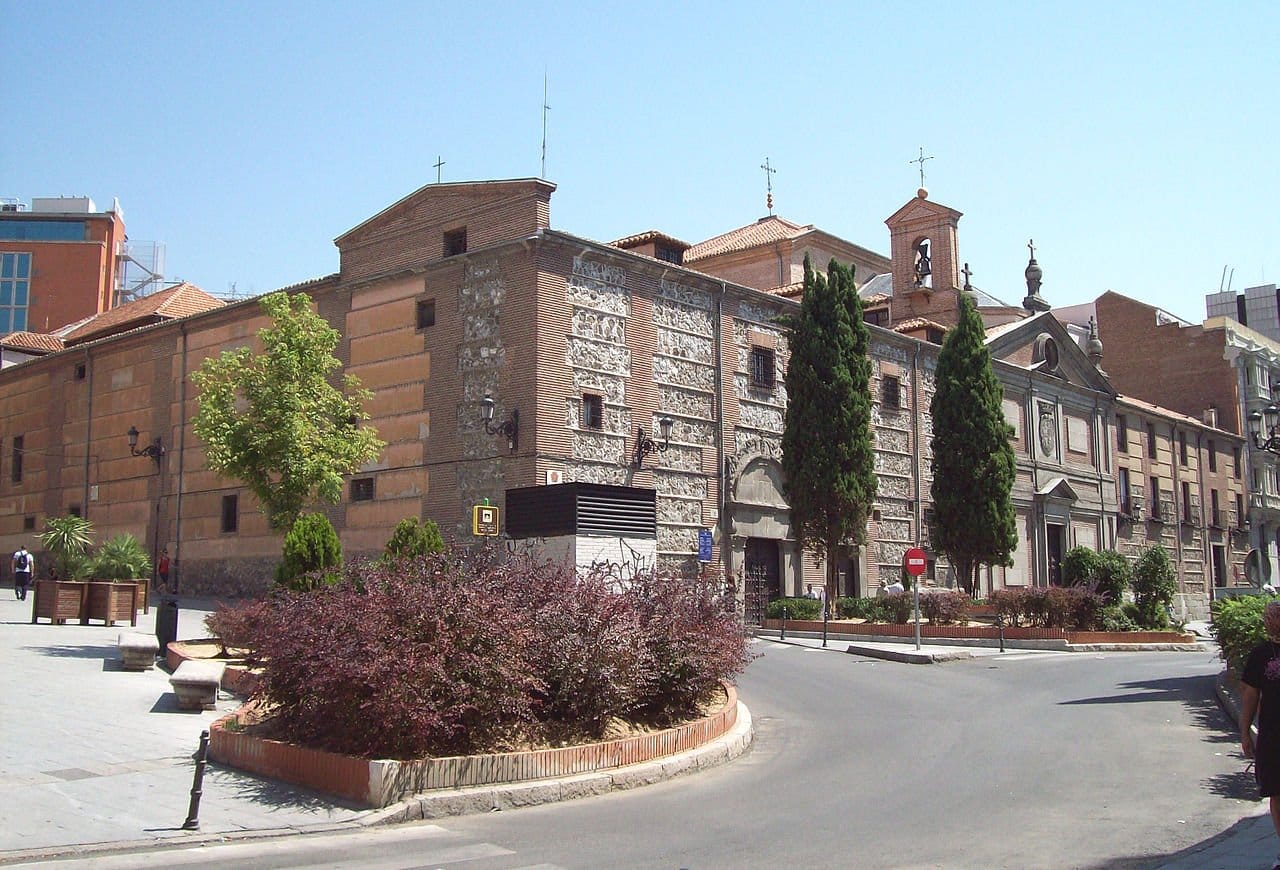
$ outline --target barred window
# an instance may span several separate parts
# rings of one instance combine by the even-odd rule
[[[881,384],[881,402],[883,407],[888,408],[901,408],[901,387],[899,378],[895,376],[883,376]]]
[[[603,428],[604,423],[603,404],[602,396],[593,394],[584,394],[582,398],[582,427],[587,428],[593,428],[598,429]]]
[[[350,482],[350,500],[354,502],[357,501],[368,501],[373,500],[375,490],[373,477],[362,478],[354,479]]]
[[[752,346],[750,356],[750,374],[752,386],[772,389],[775,384],[776,355],[774,349]]]

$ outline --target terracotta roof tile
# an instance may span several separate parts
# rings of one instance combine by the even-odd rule
[[[754,223],[717,236],[694,245],[685,252],[685,262],[690,262],[722,254],[744,250],[768,244],[785,239],[795,238],[814,229],[814,225],[799,225],[774,215],[759,219]]]
[[[185,282],[178,285],[117,307],[96,316],[64,336],[68,345],[146,325],[164,320],[176,319],[223,306],[224,302],[210,295],[194,285]]]
[[[0,336],[0,345],[26,351],[41,353],[49,353],[62,350],[64,347],[63,340],[53,335],[23,331],[19,331]]]
[[[892,297],[886,294],[879,293],[864,297],[861,297],[861,301],[864,306],[873,306],[889,302]]]
[[[932,320],[921,317],[903,321],[893,326],[892,331],[900,333],[905,333],[930,328],[946,331],[946,327]]]
[[[652,241],[661,241],[686,250],[692,246],[688,243],[656,230],[650,230],[622,238],[609,243],[610,246],[624,249],[636,246]]]

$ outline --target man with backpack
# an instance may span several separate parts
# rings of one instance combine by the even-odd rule
[[[25,546],[21,546],[13,555],[13,564],[15,583],[15,594],[18,600],[25,601],[32,576],[33,558]]]

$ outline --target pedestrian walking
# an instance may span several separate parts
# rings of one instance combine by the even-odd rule
[[[32,576],[33,558],[25,546],[21,546],[14,554],[12,559],[13,563],[15,591],[15,597],[19,600],[25,600]]]
[[[1263,613],[1263,624],[1268,639],[1255,646],[1248,656],[1241,678],[1242,709],[1240,718],[1241,746],[1244,756],[1254,760],[1254,773],[1261,797],[1268,798],[1271,818],[1276,832],[1280,837],[1280,599],[1266,603]],[[1280,854],[1278,854],[1271,870],[1280,870]],[[1251,727],[1257,718],[1257,739],[1253,735]]]
[[[161,589],[167,592],[171,592],[169,584],[170,564],[170,560],[167,552],[167,548],[162,548],[157,565],[158,582]]]

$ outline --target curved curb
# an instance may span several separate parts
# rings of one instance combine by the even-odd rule
[[[360,819],[361,826],[368,826],[491,812],[564,801],[642,787],[704,770],[727,763],[743,754],[753,742],[754,729],[750,712],[742,702],[737,701],[737,722],[728,732],[703,746],[663,758],[608,771],[544,780],[456,789],[415,795],[396,805],[372,813]]]
[[[451,790],[443,793],[417,795],[389,808],[368,811],[357,818],[341,822],[324,822],[280,828],[239,830],[222,832],[183,832],[161,839],[102,842],[0,852],[0,866],[63,858],[86,858],[116,854],[151,852],[292,836],[358,831],[369,827],[423,819],[434,819],[551,803],[638,788],[719,766],[741,756],[753,742],[754,729],[749,709],[738,700],[736,725],[722,736],[702,746],[665,758],[599,773],[505,785]]]

